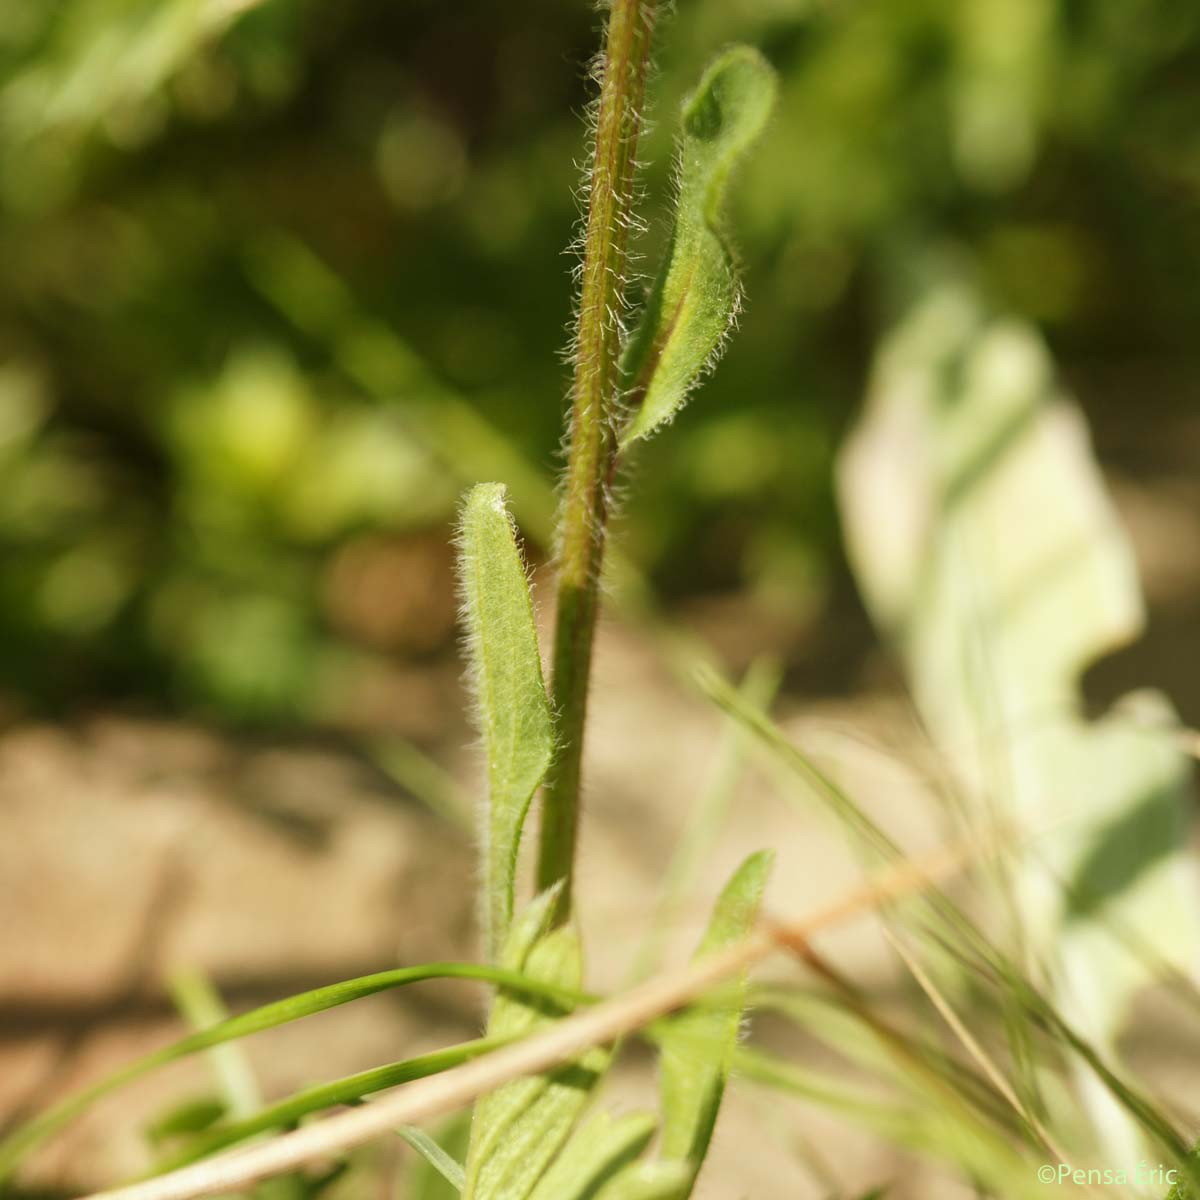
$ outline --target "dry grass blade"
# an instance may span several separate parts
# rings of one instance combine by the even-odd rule
[[[945,996],[915,957],[891,930],[885,927],[884,935],[918,985],[958,1040],[995,1088],[1033,1132],[1043,1145],[1060,1162],[1070,1162],[1068,1155],[1056,1142],[1035,1113],[1022,1103],[1009,1081],[998,1065],[964,1023]]]
[[[807,917],[793,922],[765,921],[748,937],[693,963],[688,968],[658,975],[625,993],[558,1022],[543,1033],[404,1088],[368,1106],[357,1108],[262,1144],[189,1166],[173,1173],[94,1195],[90,1200],[182,1200],[237,1191],[257,1181],[369,1142],[401,1125],[423,1121],[446,1114],[516,1078],[551,1069],[571,1060],[587,1048],[616,1040],[693,1001],[715,985],[769,956],[776,948],[806,943],[817,932],[929,887],[990,850],[993,844],[972,838],[921,860],[904,862]]]

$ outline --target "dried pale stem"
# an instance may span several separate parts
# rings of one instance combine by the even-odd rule
[[[557,618],[553,656],[553,698],[558,717],[559,749],[544,791],[538,869],[539,889],[565,880],[563,914],[568,914],[578,815],[583,737],[610,484],[616,456],[614,429],[628,232],[631,223],[636,152],[644,99],[645,78],[657,0],[611,0],[588,194],[589,199],[575,346],[570,447],[560,528]]]

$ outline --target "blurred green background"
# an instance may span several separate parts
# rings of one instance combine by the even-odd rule
[[[386,727],[387,700],[364,701],[382,664],[450,658],[455,644],[449,530],[460,490],[475,479],[504,479],[535,557],[548,549],[567,371],[562,361],[572,294],[569,255],[599,14],[587,3],[414,0],[0,0],[0,712],[68,712],[103,702],[197,712],[233,724]],[[781,111],[737,188],[734,217],[750,302],[726,359],[674,428],[640,455],[621,520],[623,544],[669,607],[737,595],[799,638],[847,595],[829,479],[832,456],[857,407],[872,351],[930,246],[955,247],[996,304],[1039,324],[1098,430],[1105,459],[1137,470],[1143,430],[1195,409],[1200,363],[1200,5],[1171,0],[680,0],[660,29],[653,132],[645,144],[649,262],[662,242],[675,110],[709,56],[733,39],[758,44],[783,75]],[[1159,433],[1154,454],[1185,453]]]

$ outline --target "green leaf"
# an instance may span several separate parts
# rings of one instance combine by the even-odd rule
[[[1198,1193],[1194,1185],[1185,1172],[1180,1172],[1168,1195],[1166,1200],[1195,1200]],[[1200,1147],[1196,1147],[1189,1156],[1187,1166],[1191,1167],[1193,1172],[1200,1171]]]
[[[694,1181],[706,1155],[733,1059],[745,1001],[745,976],[715,991],[710,997],[664,1026],[660,1042],[660,1089],[663,1114],[662,1157],[666,1160],[686,1163]],[[754,924],[773,859],[769,851],[751,855],[737,870],[717,901],[710,924],[697,952],[699,959],[743,937]]]
[[[16,1129],[0,1143],[0,1182],[7,1176],[26,1154],[76,1118],[95,1102],[160,1067],[203,1050],[282,1025],[385,990],[434,979],[459,978],[503,984],[510,992],[521,988],[567,1007],[590,998],[546,981],[526,978],[515,971],[473,963],[439,962],[376,973],[301,993],[234,1017],[153,1051],[47,1110],[26,1125]]]
[[[356,1103],[373,1093],[442,1072],[507,1044],[509,1039],[501,1037],[486,1037],[459,1044],[421,1056],[384,1065],[333,1081],[307,1088],[262,1109],[249,1118],[212,1128],[160,1166],[163,1171],[182,1166],[264,1132],[292,1125],[304,1117],[331,1107]]]
[[[635,1159],[647,1145],[655,1132],[657,1122],[653,1114],[633,1113],[616,1119],[604,1111],[597,1114],[573,1136],[531,1193],[530,1200],[591,1200],[605,1184]]]
[[[457,1192],[461,1192],[465,1176],[462,1165],[437,1142],[434,1138],[418,1127],[410,1125],[404,1125],[397,1128],[396,1132],[448,1184]]]
[[[554,754],[554,726],[544,684],[528,584],[512,521],[505,506],[503,485],[482,483],[471,490],[464,505],[460,530],[460,579],[478,718],[486,751],[489,797],[484,835],[483,894],[485,942],[490,960],[497,960],[512,919],[516,865],[522,828],[532,797],[547,772]]]
[[[731,171],[763,130],[774,103],[777,87],[775,72],[759,53],[749,47],[736,46],[724,52],[711,64],[683,106],[678,198],[674,225],[667,255],[623,358],[622,367],[634,413],[622,436],[622,446],[646,436],[673,417],[704,370],[713,365],[739,310],[741,295],[734,259],[723,232],[722,212]]]
[[[191,1136],[209,1129],[227,1113],[226,1103],[215,1097],[203,1097],[186,1101],[147,1124],[145,1132],[148,1139],[154,1146],[175,1138]]]
[[[656,1162],[634,1164],[598,1192],[596,1200],[687,1200],[693,1185],[693,1174],[687,1165],[678,1163]]]
[[[594,1087],[609,1064],[609,1051],[595,1047],[573,1062],[547,1073],[510,1082],[476,1102],[463,1196],[465,1200],[526,1200],[569,1137]],[[508,969],[570,990],[579,987],[583,972],[581,947],[577,932],[570,926],[556,926],[562,890],[558,885],[539,896],[514,925],[504,949],[503,962]],[[561,1016],[562,1007],[503,988],[495,998],[488,1026],[488,1038],[513,1038],[531,1035]]]

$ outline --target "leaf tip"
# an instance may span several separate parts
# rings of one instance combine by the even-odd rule
[[[728,139],[736,153],[746,147],[762,130],[775,104],[778,91],[777,73],[760,51],[750,46],[739,44],[726,49],[708,66],[695,90],[685,100],[682,113],[684,131],[687,135],[707,143]]]

